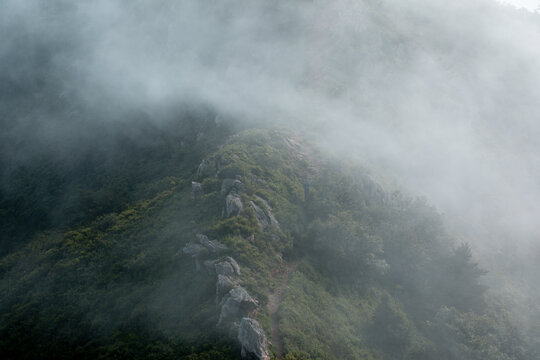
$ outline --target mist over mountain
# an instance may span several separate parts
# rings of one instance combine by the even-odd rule
[[[134,325],[150,345],[176,335],[169,357],[190,356],[188,348],[197,346],[202,353],[218,343],[222,354],[238,345],[220,333],[209,340],[194,323],[215,328],[209,304],[195,309],[194,304],[208,299],[216,280],[194,272],[181,251],[200,233],[227,244],[230,254],[250,276],[238,279],[259,304],[253,317],[272,341],[272,312],[264,310],[285,277],[283,308],[277,306],[283,343],[269,346],[274,355],[328,358],[341,340],[350,342],[337,352],[344,358],[426,358],[533,359],[538,353],[539,290],[535,275],[539,269],[540,165],[540,68],[540,15],[490,0],[331,1],[124,1],[4,0],[0,5],[0,192],[2,288],[7,291],[0,304],[3,334],[18,323],[19,333],[3,343],[7,358],[24,358],[24,344],[52,342],[63,354],[78,345],[89,358],[114,356],[112,350]],[[319,339],[306,328],[326,323],[328,333],[341,311],[355,308],[355,317],[369,320],[350,323],[351,332]],[[238,193],[247,212],[222,218],[223,204],[230,192],[220,193],[224,183],[236,179],[248,187]],[[308,286],[317,289],[312,296],[327,306],[309,325],[305,308],[287,303],[287,296],[305,299]],[[193,290],[192,275],[206,285],[184,297],[178,288],[170,296],[161,290],[174,280]],[[87,325],[84,334],[69,336],[73,325],[55,314],[61,308]],[[486,342],[471,344],[474,336],[464,331],[478,325],[483,315],[486,322]],[[271,207],[281,228],[277,233],[254,226],[266,218]],[[104,321],[111,314],[97,305],[106,299],[119,308],[119,319]],[[192,181],[202,184],[206,198],[189,200]],[[456,278],[443,276],[461,261],[470,269]],[[77,288],[77,277],[63,280],[63,265],[83,275]],[[204,177],[198,170],[206,159],[218,170]],[[402,247],[411,251],[409,259],[416,267],[397,257]],[[304,192],[307,182],[314,188],[312,203]],[[173,307],[175,295],[185,307],[184,312]],[[57,307],[35,303],[52,304],[58,296],[66,301]],[[384,323],[397,323],[400,330],[386,330]],[[189,274],[172,280],[167,271]],[[369,337],[368,333],[381,334],[389,343]],[[396,234],[401,232],[409,236],[401,246]],[[14,340],[31,327],[36,333]],[[154,315],[175,320],[146,321]],[[443,270],[432,268],[434,259],[439,259]],[[358,277],[370,284],[362,288],[354,279]],[[46,320],[54,324],[45,330],[40,327]],[[114,253],[104,261],[104,248]],[[521,345],[501,344],[511,338]],[[373,191],[383,197],[373,201]]]

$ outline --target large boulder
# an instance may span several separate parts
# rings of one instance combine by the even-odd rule
[[[214,267],[215,265],[216,274],[220,275],[231,276],[240,275],[240,268],[237,262],[231,257],[226,257],[225,260],[215,264]]]
[[[218,274],[216,284],[216,302],[219,302],[222,297],[228,293],[238,285],[238,281],[229,276]]]
[[[206,248],[199,244],[193,243],[189,242],[191,243],[186,244],[182,250],[184,254],[191,256],[194,259],[195,263],[196,270],[198,271],[202,268],[201,267],[199,259],[202,253],[206,251]]]
[[[191,195],[192,199],[196,199],[204,195],[204,191],[201,183],[193,181],[192,182],[192,190]]]
[[[258,222],[259,226],[263,231],[265,230],[270,226],[280,227],[279,226],[279,224],[268,207],[267,206],[266,211],[259,207],[255,202],[251,201],[250,200],[250,204],[253,209]]]
[[[193,243],[189,242],[191,243],[187,243],[182,250],[184,254],[194,257],[198,256],[204,249],[204,247],[199,244]]]
[[[256,320],[246,317],[241,320],[238,332],[238,340],[241,345],[241,353],[242,359],[251,360],[269,360],[270,358],[268,351],[268,343],[264,332]]]
[[[225,204],[225,213],[226,217],[236,216],[240,214],[240,213],[243,209],[243,204],[240,196],[236,192],[232,192],[226,197]]]
[[[209,240],[207,236],[202,234],[197,234],[196,236],[202,246],[212,253],[216,253],[228,250],[228,247],[217,240]]]
[[[222,181],[221,190],[221,194],[223,195],[228,194],[228,193],[233,191],[237,193],[242,193],[244,190],[244,186],[242,182],[238,179],[233,179],[227,178]]]
[[[246,290],[239,286],[230,290],[228,294],[222,301],[222,305],[220,315],[218,322],[218,326],[223,325],[229,322],[234,321],[240,317],[247,314],[253,310],[258,307],[258,302],[248,294]]]
[[[234,268],[232,266],[229,262],[225,261],[224,262],[220,262],[215,264],[214,267],[215,265],[216,274],[219,275],[230,276],[234,276],[235,274]]]
[[[197,175],[196,173],[197,178],[201,178],[203,177],[215,175],[219,170],[219,163],[218,159],[214,158],[210,158],[206,159],[203,159],[199,165],[197,171]]]

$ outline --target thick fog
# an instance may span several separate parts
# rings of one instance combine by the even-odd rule
[[[40,152],[42,147],[55,148],[87,134],[91,121],[129,122],[128,113],[140,111],[157,120],[169,106],[192,101],[209,104],[220,112],[251,123],[287,127],[306,132],[335,154],[368,163],[413,194],[423,195],[435,204],[489,262],[497,262],[499,255],[540,259],[540,203],[540,67],[540,14],[486,0],[334,1],[112,1],[73,1],[4,0],[0,5],[0,80],[3,156],[19,160]]]

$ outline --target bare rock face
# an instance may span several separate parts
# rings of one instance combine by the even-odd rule
[[[270,360],[270,357],[268,353],[268,343],[264,332],[259,325],[257,321],[250,318],[244,317],[241,321],[238,331],[238,339],[241,345],[241,353],[242,359],[251,360]]]
[[[203,159],[201,162],[198,167],[196,176],[199,178],[214,175],[219,171],[219,163],[218,159],[213,158],[209,158],[207,159]]]
[[[217,275],[232,276],[236,275],[234,269],[230,263],[226,261],[218,263],[214,264]]]
[[[212,253],[216,253],[228,250],[228,247],[217,240],[209,240],[207,236],[202,234],[197,234],[196,236],[202,246],[203,246],[207,249]]]
[[[194,243],[189,243],[184,246],[183,250],[182,250],[184,254],[189,255],[193,257],[198,256],[204,249],[204,247],[198,244]]]
[[[242,193],[244,190],[244,186],[242,182],[238,179],[233,179],[227,178],[222,181],[221,190],[221,194],[223,195],[228,194],[228,193],[233,191],[238,193]]]
[[[266,210],[266,211],[262,209],[256,204],[252,201],[250,201],[250,204],[254,211],[259,225],[262,231],[266,230],[269,226],[274,226],[279,227],[279,224],[269,209]]]
[[[241,287],[236,287],[229,291],[228,295],[223,299],[219,320],[217,326],[222,325],[228,322],[233,321],[246,314],[258,307],[258,302],[247,293],[246,290]]]
[[[233,258],[228,256],[229,257],[226,257],[224,261],[215,264],[215,269],[217,274],[220,275],[231,276],[240,275],[240,268],[238,264]]]
[[[206,251],[205,247],[202,246],[198,244],[189,242],[191,243],[186,244],[182,250],[183,253],[192,257],[195,261],[196,270],[198,271],[202,268],[201,267],[199,259],[202,253]]]
[[[236,216],[240,214],[240,213],[243,209],[243,204],[240,196],[235,192],[231,192],[226,198],[225,205],[225,213],[226,217]]]
[[[219,302],[222,297],[226,294],[228,293],[238,285],[238,280],[234,279],[229,276],[218,274],[216,284],[216,302]]]
[[[209,275],[215,274],[214,273],[216,260],[205,260],[203,263],[203,264]]]
[[[192,199],[196,199],[204,195],[204,191],[201,183],[200,183],[193,181],[192,182],[192,190],[191,195]]]
[[[226,257],[226,261],[230,263],[234,270],[235,275],[240,275],[240,266],[238,264],[232,257],[228,256]]]

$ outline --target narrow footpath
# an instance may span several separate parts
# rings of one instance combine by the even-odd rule
[[[279,330],[279,325],[278,310],[281,303],[283,294],[285,290],[288,285],[290,278],[297,264],[293,263],[288,265],[287,265],[284,278],[281,284],[277,288],[274,293],[271,293],[268,298],[268,305],[267,305],[271,321],[272,342],[276,350],[276,360],[282,360],[284,351],[283,342],[282,337]]]

